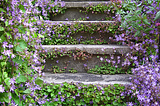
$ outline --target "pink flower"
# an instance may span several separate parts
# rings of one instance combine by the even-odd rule
[[[156,26],[160,26],[160,23],[156,23]]]
[[[120,3],[122,3],[122,1],[120,0],[117,1]]]

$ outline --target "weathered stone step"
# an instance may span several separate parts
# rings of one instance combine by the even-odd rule
[[[85,45],[79,44],[81,45],[43,45],[42,47],[46,50],[48,51],[46,52],[51,52],[55,49],[57,49],[64,50],[65,52],[69,51],[78,50],[84,51],[90,54],[125,54],[129,52],[130,50],[131,49],[127,46],[115,45]]]
[[[98,1],[96,2],[101,1],[111,1],[109,0],[58,0],[61,1],[70,2],[74,2],[87,1]]]
[[[114,30],[116,29],[116,25],[115,27],[116,22],[114,21],[51,21],[47,20],[43,22],[40,23],[44,23],[44,24],[46,27],[45,31],[47,31],[49,27],[53,27],[50,29],[54,31],[54,38],[57,37],[57,39],[62,39],[65,43],[63,44],[68,44],[66,43],[67,41],[69,45],[70,44],[116,44],[110,40],[109,37],[113,37],[113,36],[112,31]],[[46,38],[43,42],[44,45],[59,45],[60,43],[48,39],[52,38],[52,33],[51,35],[51,36],[45,36]],[[53,42],[52,44],[50,43],[50,44],[47,42]],[[46,32],[46,33],[50,33],[52,32]],[[73,43],[70,42],[73,41]],[[87,42],[89,43],[84,43]],[[111,31],[109,30],[113,30]]]
[[[110,1],[81,1],[77,2],[65,2],[65,7],[68,8],[80,8],[84,7],[82,8],[90,6],[93,5],[91,6],[95,6],[99,4],[100,4],[104,5],[109,4],[112,2]],[[60,1],[59,3],[61,3]]]
[[[75,82],[79,82],[87,85],[92,84],[106,85],[111,84],[121,84],[125,85],[126,84],[130,84],[131,81],[130,78],[131,77],[133,76],[129,74],[125,74],[109,75],[97,75],[93,74],[81,73],[74,73],[76,74],[69,73],[53,74],[49,73],[45,73],[45,75],[41,78],[48,83],[51,83],[60,84],[64,82],[69,82],[67,83]]]
[[[51,21],[48,20],[44,21],[44,22],[51,25],[57,25],[66,24],[64,25],[68,24],[67,25],[77,24],[78,22],[79,25],[84,24],[84,25],[91,24],[106,24],[115,23],[115,21]]]
[[[62,20],[60,21],[65,20],[109,20],[106,18],[111,17],[111,19],[114,15],[114,12],[113,14],[109,8],[109,10],[105,10],[104,13],[100,13],[99,11],[93,11],[95,12],[90,11],[86,13],[81,12],[86,10],[84,9],[91,6],[97,6],[98,4],[102,4],[101,5],[111,7],[108,5],[112,3],[109,1],[85,1],[83,2],[65,2],[65,6],[64,6],[66,9],[64,13],[63,14],[59,14],[55,16],[55,15],[51,13],[50,16],[51,16],[50,19],[51,20],[59,21]],[[58,2],[61,3],[63,2]]]
[[[113,53],[114,57],[116,62],[117,56],[121,57],[118,59],[122,61],[118,64],[120,65],[124,59],[124,57],[123,56],[130,51],[130,48],[126,46],[114,45],[43,45],[44,50],[46,50],[48,51],[43,54],[48,56],[50,57],[46,59],[45,67],[43,71],[57,73],[58,70],[64,70],[66,74],[67,72],[68,74],[69,70],[75,70],[79,73],[87,73],[88,69],[94,68],[96,64],[97,65],[100,66],[103,64],[105,64],[105,60],[109,58]],[[46,54],[49,53],[50,55],[50,56]],[[56,66],[57,68],[53,67]]]

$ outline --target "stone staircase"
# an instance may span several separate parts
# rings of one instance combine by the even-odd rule
[[[114,35],[108,31],[102,32],[98,30],[93,32],[95,33],[89,33],[87,29],[85,31],[81,31],[73,33],[74,34],[70,33],[71,34],[67,37],[70,38],[71,37],[76,39],[80,39],[80,41],[86,40],[96,40],[98,39],[107,41],[107,43],[99,44],[81,44],[81,41],[77,44],[69,44],[43,45],[44,51],[45,49],[44,55],[49,57],[46,60],[44,71],[45,75],[43,77],[44,80],[49,83],[53,83],[74,82],[81,82],[85,84],[98,84],[102,85],[111,84],[129,84],[131,75],[129,74],[101,75],[91,74],[87,73],[87,69],[88,70],[95,67],[95,65],[101,66],[101,65],[106,63],[111,57],[115,57],[114,58],[117,63],[117,59],[119,56],[121,61],[119,64],[120,68],[124,58],[123,54],[124,55],[130,51],[130,48],[126,46],[120,45],[113,43],[108,38]],[[104,5],[110,4],[111,2],[110,1],[100,0],[64,0],[65,6],[66,9],[64,14],[59,14],[55,16],[51,16],[50,21],[45,21],[51,25],[57,26],[61,26],[66,25],[70,27],[76,24],[78,29],[82,26],[95,24],[93,25],[95,25],[101,29],[101,26],[104,26],[109,24],[113,24],[116,22],[114,21],[106,20],[106,17],[110,17],[114,16],[114,13],[98,13],[98,12],[95,14],[90,11],[86,13],[80,12],[81,11],[90,6],[95,6],[99,4]],[[54,66],[58,67],[59,71],[64,71],[64,73],[60,73],[54,72],[56,70]],[[77,73],[70,73],[71,68],[72,70],[77,70]],[[63,3],[60,1],[56,3]],[[46,55],[48,54],[52,55],[50,56]],[[63,35],[63,33],[60,34]]]

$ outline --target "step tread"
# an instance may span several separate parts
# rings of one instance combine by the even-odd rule
[[[99,75],[84,73],[65,73],[57,74],[45,73],[43,77],[41,78],[48,83],[57,83],[59,84],[65,82],[69,82],[67,83],[74,82],[78,82],[86,84],[98,84],[102,85],[113,84],[129,84],[131,81],[130,77],[131,77],[133,76],[129,74],[125,74],[109,75]]]
[[[77,24],[76,23],[80,24],[84,24],[95,23],[101,23],[106,24],[111,23],[115,23],[117,21],[54,21],[46,20],[43,22],[48,23],[52,25],[63,24],[71,24],[69,25],[73,24]]]
[[[53,51],[55,48],[60,49],[67,51],[79,49],[78,50],[84,51],[91,54],[114,54],[112,53],[120,54],[124,54],[129,52],[130,50],[131,49],[127,46],[115,45],[86,45],[81,44],[77,45],[42,45],[43,48],[49,52]]]
[[[59,3],[65,3],[65,6],[63,7],[69,8],[73,8],[78,7],[76,8],[82,7],[80,8],[84,7],[82,8],[87,7],[88,7],[92,5],[92,6],[96,6],[96,5],[100,4],[104,5],[109,4],[112,2],[110,1],[86,1],[72,2],[67,2],[61,1],[63,2],[56,2]]]

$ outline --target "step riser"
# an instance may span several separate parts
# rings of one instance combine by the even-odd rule
[[[84,20],[91,21],[100,21],[109,20],[105,18],[109,17],[113,17],[114,16],[113,12],[112,14],[108,12],[109,13],[105,12],[107,13],[100,13],[94,12],[96,13],[89,12],[86,14],[79,11],[81,10],[85,10],[82,8],[68,8],[67,11],[66,9],[64,14],[59,14],[55,16],[52,15],[54,14],[50,14],[51,16],[50,20],[55,21],[62,21],[66,20],[70,21],[75,20],[80,20],[80,17],[82,21],[84,17]]]
[[[105,60],[108,59],[110,59],[110,54],[114,54],[114,58],[111,60],[117,61],[117,56],[121,57],[119,60],[118,67],[121,67],[122,62],[124,59],[125,58],[121,55],[124,54],[125,54],[131,50],[128,47],[124,46],[117,46],[95,45],[91,46],[87,45],[55,45],[53,46],[43,46],[45,50],[47,50],[48,51],[43,54],[50,53],[52,53],[53,55],[52,56],[49,56],[54,59],[47,59],[46,62],[45,67],[43,71],[49,72],[53,72],[53,66],[58,66],[60,70],[61,69],[65,69],[65,72],[69,72],[69,70],[74,69],[78,71],[78,73],[83,73],[87,72],[87,69],[90,69],[95,67],[95,65],[99,65],[100,66],[103,64],[105,64]],[[56,53],[61,52],[62,55],[65,50],[65,52],[73,51],[70,53],[70,57],[68,56],[64,56],[55,55],[56,57],[52,57],[54,54],[51,52],[56,50],[57,52],[54,53]],[[83,56],[80,55],[80,53],[85,55],[85,58],[82,59]],[[78,50],[77,52],[74,50]],[[103,48],[107,48],[108,49],[106,49]],[[82,53],[81,52],[82,50]],[[107,61],[108,63],[108,60]]]
[[[92,34],[88,32],[79,32],[77,33],[69,35],[68,33],[69,36],[64,37],[66,38],[62,37],[64,38],[59,37],[58,39],[62,39],[66,41],[66,43],[70,43],[68,42],[72,40],[73,38],[74,40],[75,41],[69,44],[114,44],[116,43],[111,41],[110,42],[109,37],[112,37],[112,34],[110,33],[105,32],[107,33],[100,33],[96,32]],[[59,44],[57,43],[59,42],[55,43],[55,41],[52,42],[55,44]],[[88,41],[92,41],[91,40],[93,41],[89,43]],[[52,34],[51,36],[53,36]],[[87,43],[84,43],[85,42]]]
[[[72,57],[66,57],[68,56],[59,57],[55,59],[51,60],[52,59],[48,59],[46,60],[45,69],[42,71],[47,72],[54,72],[53,66],[57,66],[61,69],[65,69],[65,73],[69,73],[69,70],[73,69],[77,70],[78,73],[86,73],[87,71],[87,69],[91,69],[95,67],[95,65],[102,66],[100,65],[105,64],[105,62],[101,62],[99,57],[98,59],[97,56],[102,57],[105,61],[105,56],[109,57],[109,55],[92,55],[92,58],[84,60],[78,59],[80,60],[76,59],[78,60],[73,60],[76,58]],[[122,60],[125,58],[121,57],[121,61],[118,66],[121,67]],[[87,67],[83,66],[86,65],[87,65]],[[115,57],[117,57],[116,55]]]

